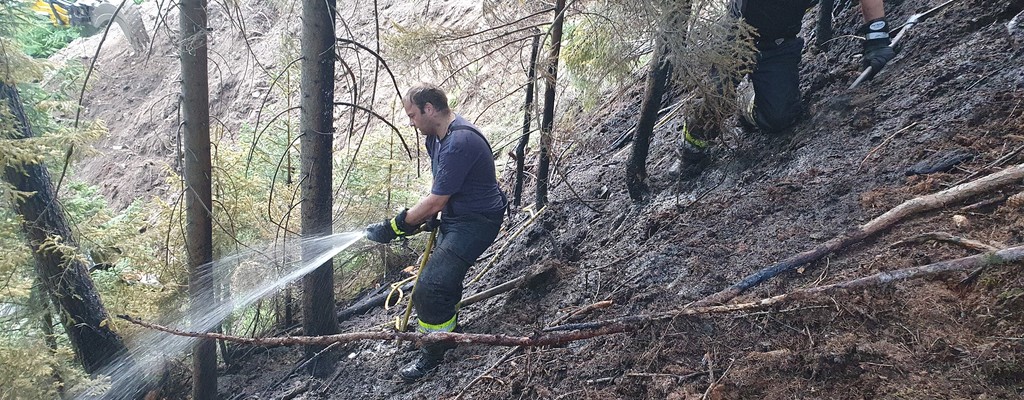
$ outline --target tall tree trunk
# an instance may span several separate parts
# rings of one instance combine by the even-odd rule
[[[552,135],[554,115],[558,65],[564,18],[565,0],[556,0],[554,12],[555,16],[551,30],[551,47],[547,62],[547,70],[544,108],[542,118],[539,160],[536,194],[536,210],[547,204],[548,181],[551,147],[553,143]]]
[[[647,176],[646,163],[649,152],[650,141],[657,119],[663,97],[668,88],[668,84],[672,69],[672,65],[668,58],[669,54],[668,35],[685,35],[685,28],[690,12],[690,1],[686,1],[680,5],[683,9],[675,9],[673,5],[667,5],[655,40],[655,53],[649,65],[647,80],[631,154],[626,171],[627,188],[632,200],[641,201],[646,195],[648,190],[645,181]],[[677,29],[683,31],[677,33]]]
[[[207,44],[207,0],[182,0],[180,4],[181,58],[184,161],[186,220],[186,237],[190,275],[189,290],[191,298],[190,313],[193,318],[199,319],[203,309],[216,302],[211,262],[213,257],[212,240],[212,228],[211,159]],[[193,349],[193,376],[192,399],[217,399],[217,361],[215,340],[203,339],[196,343]]]
[[[525,171],[525,150],[530,139],[531,119],[534,103],[534,91],[536,80],[536,67],[540,41],[540,35],[536,35],[533,39],[528,70],[528,77],[524,107],[524,118],[522,135],[515,150],[516,160],[516,170],[513,203],[517,208],[521,205],[523,186]]]
[[[335,57],[333,32],[335,17],[336,0],[303,0],[301,52],[302,56],[301,99],[301,177],[302,200],[301,213],[303,238],[332,234],[332,172],[333,112]],[[333,261],[328,261],[303,278],[303,294],[302,301],[303,327],[305,335],[328,335],[340,332],[335,316]],[[326,376],[332,371],[337,359],[335,352],[328,352],[309,364],[309,372],[316,376]],[[306,356],[311,357],[322,350],[326,346],[305,346]],[[313,249],[303,248],[303,259],[311,259],[317,256]]]
[[[630,157],[626,171],[627,188],[632,201],[641,201],[646,195],[648,190],[645,180],[647,176],[646,163],[649,152],[650,139],[657,120],[662,99],[667,89],[667,79],[671,71],[671,63],[666,57],[666,48],[659,37],[656,47],[656,53],[650,63],[644,96],[642,102],[639,119]]]
[[[51,300],[60,310],[60,320],[66,331],[71,345],[87,373],[94,373],[125,352],[126,348],[119,336],[110,329],[109,318],[88,272],[87,266],[72,254],[67,254],[60,248],[40,248],[47,241],[58,241],[63,245],[77,248],[77,244],[73,237],[62,208],[58,202],[48,170],[41,163],[3,166],[4,178],[16,190],[33,194],[13,205],[23,219],[22,225],[33,253],[37,274]],[[0,99],[8,107],[13,124],[19,129],[13,133],[16,139],[32,138],[33,132],[25,114],[17,88],[6,82],[0,82]]]
[[[292,117],[292,113],[287,113],[285,118],[286,130],[286,139],[289,146],[286,151],[285,184],[289,192],[293,192],[294,177],[293,155],[291,148],[293,142]],[[284,290],[284,320],[282,326],[289,327],[295,324],[295,298],[293,288],[297,287],[294,283],[289,283]],[[287,68],[285,72],[285,93],[286,109],[292,109],[291,72],[291,68]],[[290,265],[294,262],[293,257],[290,252],[285,252],[284,261],[284,265]],[[287,248],[287,244],[291,237],[286,230],[284,233],[283,245]]]

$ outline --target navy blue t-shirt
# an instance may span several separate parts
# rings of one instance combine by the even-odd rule
[[[493,157],[489,146],[485,138],[467,127],[473,125],[457,114],[444,138],[439,141],[436,136],[427,136],[425,143],[427,151],[431,158],[432,172],[434,178],[431,193],[437,195],[451,195],[445,213],[452,212],[456,214],[468,212],[490,214],[502,212],[506,205],[506,200],[497,182]]]

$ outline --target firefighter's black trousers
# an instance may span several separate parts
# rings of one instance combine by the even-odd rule
[[[455,326],[456,306],[461,299],[463,288],[463,281],[468,270],[476,260],[495,240],[500,229],[502,221],[502,212],[491,215],[485,215],[474,213],[461,213],[457,215],[443,215],[435,248],[419,278],[412,300],[419,318],[421,331],[451,331]]]
[[[804,40],[799,37],[777,40],[757,42],[758,53],[756,66],[750,76],[755,94],[753,116],[758,128],[767,133],[775,133],[793,125],[801,114],[799,66]]]

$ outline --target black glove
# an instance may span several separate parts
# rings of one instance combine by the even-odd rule
[[[397,238],[415,234],[421,232],[420,227],[408,225],[405,221],[408,209],[404,209],[395,217],[389,220],[367,226],[366,231],[366,235],[367,239],[380,243],[388,243]]]
[[[888,32],[890,27],[883,17],[865,23],[858,31],[858,33],[864,35],[862,65],[866,68],[871,66],[871,71],[866,79],[871,79],[890,61],[895,57],[896,53],[894,48],[890,46],[891,40]]]
[[[430,232],[439,227],[441,223],[439,219],[436,216],[429,219],[422,224],[420,228],[420,232]]]
[[[366,238],[372,241],[380,243],[388,243],[397,238],[397,234],[393,230],[390,225],[390,220],[380,222],[366,226]]]

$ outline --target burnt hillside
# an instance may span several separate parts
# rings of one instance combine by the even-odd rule
[[[630,201],[624,179],[628,149],[604,153],[612,140],[635,123],[643,82],[609,97],[598,113],[564,135],[577,141],[560,161],[549,208],[508,249],[480,283],[467,286],[467,295],[517,277],[532,268],[549,267],[553,271],[533,284],[464,308],[460,318],[468,332],[529,336],[590,304],[610,299],[614,305],[571,318],[580,322],[675,310],[719,291],[754,272],[848,232],[909,199],[939,191],[1024,162],[1024,75],[1022,1],[961,0],[910,31],[897,58],[872,82],[848,91],[859,70],[857,40],[838,38],[826,49],[807,46],[801,72],[806,114],[794,129],[772,137],[736,127],[716,146],[714,163],[699,177],[679,176],[677,117],[670,117],[655,133],[649,163],[651,198],[640,204]],[[403,384],[393,373],[415,356],[409,344],[362,342],[340,346],[345,356],[332,380],[316,381],[304,375],[289,375],[301,358],[301,348],[278,348],[255,353],[221,374],[219,391],[228,398],[540,398],[583,399],[606,398],[1017,398],[1024,393],[1024,279],[1016,266],[990,268],[962,285],[966,273],[948,274],[731,313],[673,318],[635,324],[635,330],[557,346],[525,349],[506,357],[509,348],[466,345],[448,353],[446,362],[421,383]],[[1019,183],[906,219],[889,229],[747,291],[732,302],[743,302],[888,271],[978,254],[978,250],[943,241],[893,245],[924,233],[942,232],[1001,248],[1022,243],[1021,203],[1006,200],[1024,189]],[[402,311],[376,309],[342,324],[342,331],[378,330]],[[940,3],[924,0],[887,3],[887,14],[894,23]],[[836,14],[836,36],[851,35],[862,20],[853,7]],[[951,155],[961,161],[945,171],[910,175],[907,171],[922,161],[929,163]],[[507,230],[516,231],[528,218],[524,211]],[[813,44],[811,16],[803,31]],[[497,250],[510,235],[503,235],[491,250]]]

